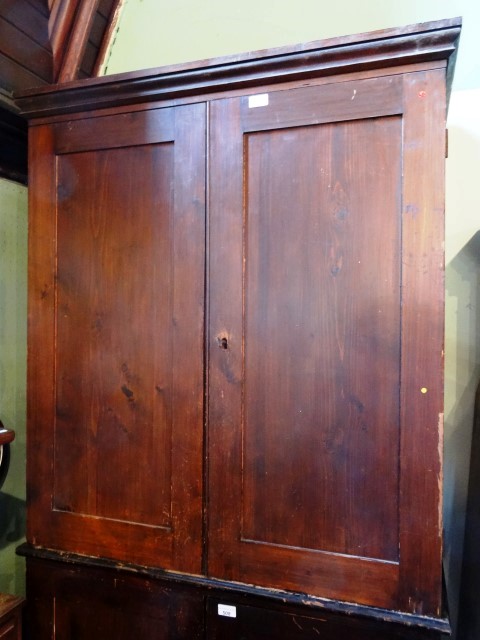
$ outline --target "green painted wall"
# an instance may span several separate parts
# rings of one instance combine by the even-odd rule
[[[16,430],[16,440],[12,443],[10,470],[0,494],[0,591],[20,594],[24,593],[24,561],[15,555],[15,548],[23,539],[25,528],[25,426],[26,358],[27,242],[27,188],[15,183],[0,179],[0,417],[5,426]]]
[[[210,0],[200,3],[193,0],[124,0],[119,27],[111,46],[104,71],[108,74],[302,42],[378,29],[458,16],[463,16],[463,28],[449,112],[449,157],[447,164],[446,256],[445,479],[444,511],[445,531],[445,560],[453,625],[456,626],[460,585],[473,411],[474,391],[480,375],[480,315],[479,311],[480,247],[480,197],[477,185],[480,154],[480,60],[478,41],[480,22],[480,2],[476,0],[404,0],[400,3],[392,0],[338,0],[334,3],[315,0],[276,0],[272,2],[257,0]]]

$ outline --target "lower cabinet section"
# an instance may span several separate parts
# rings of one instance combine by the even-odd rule
[[[27,568],[27,598],[26,639],[36,640],[195,640],[203,638],[204,618],[204,598],[200,592],[186,588],[172,588],[157,581],[114,570],[56,565],[47,561],[29,561]]]
[[[439,638],[443,636],[422,631],[403,628],[396,624],[362,620],[344,615],[337,616],[326,613],[308,614],[299,610],[293,611],[283,607],[278,608],[231,604],[233,600],[225,599],[208,598],[207,611],[206,639],[211,640],[313,640],[317,638],[321,640],[415,640],[430,638]]]
[[[287,594],[260,592],[256,589],[231,583],[222,584],[197,577],[178,574],[150,575],[148,569],[122,566],[95,566],[107,563],[100,560],[86,559],[84,564],[76,557],[64,555],[61,560],[29,557],[27,561],[27,603],[24,639],[29,640],[198,640],[351,640],[440,640],[448,637],[442,631],[442,620],[435,629],[435,621],[391,619],[397,614],[387,611],[371,610],[369,615],[361,614],[343,603],[336,604],[345,611],[335,610],[335,604],[304,603],[298,595],[297,603]]]

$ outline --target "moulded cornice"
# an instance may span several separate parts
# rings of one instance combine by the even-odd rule
[[[298,46],[277,48],[197,62],[109,76],[45,87],[16,96],[16,102],[22,114],[29,118],[50,117],[82,111],[164,100],[173,100],[201,94],[214,94],[225,90],[254,88],[263,85],[305,80],[347,73],[380,69],[444,60],[447,67],[447,83],[452,74],[461,26],[461,18],[444,20],[303,44]]]

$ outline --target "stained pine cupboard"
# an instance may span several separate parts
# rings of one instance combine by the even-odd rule
[[[29,472],[28,543],[19,551],[28,557],[28,602],[31,638],[130,638],[141,628],[142,638],[302,638],[321,632],[325,638],[437,638],[449,630],[442,597],[442,457],[443,231],[446,104],[461,21],[451,20],[245,55],[67,84],[19,96],[18,102],[30,123]]]

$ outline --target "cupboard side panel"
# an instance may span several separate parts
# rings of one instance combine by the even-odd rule
[[[436,70],[429,72],[406,74],[404,78],[404,152],[402,312],[403,316],[401,405],[402,409],[401,476],[401,526],[400,535],[402,606],[414,612],[432,615],[440,615],[442,575],[442,474],[443,439],[443,347],[444,325],[444,252],[445,88],[445,70]]]

